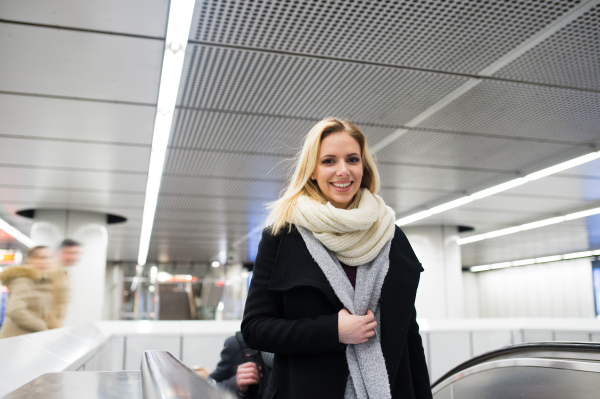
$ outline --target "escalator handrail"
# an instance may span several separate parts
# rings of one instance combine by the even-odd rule
[[[141,373],[142,381],[143,399],[172,399],[181,398],[190,399],[194,398],[211,399],[228,399],[233,398],[229,393],[219,390],[207,380],[197,374],[182,363],[167,351],[145,351],[142,357]]]
[[[527,367],[546,368],[586,372],[600,373],[600,364],[595,362],[582,362],[573,360],[569,360],[546,358],[511,358],[507,359],[492,360],[487,362],[477,364],[452,375],[440,382],[439,380],[432,389],[434,395],[447,386],[461,379],[473,374],[489,370],[512,367]]]
[[[487,352],[466,361],[455,367],[441,377],[431,385],[432,389],[455,374],[485,362],[489,362],[495,359],[509,355],[517,355],[529,352],[550,351],[573,351],[596,352],[600,353],[600,343],[584,342],[536,342],[513,345]]]

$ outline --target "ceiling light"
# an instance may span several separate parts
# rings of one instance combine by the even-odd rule
[[[433,214],[437,214],[456,207],[461,206],[465,204],[473,201],[473,198],[469,197],[464,197],[457,199],[430,209],[429,211]]]
[[[546,226],[566,221],[598,214],[600,214],[600,207],[599,207],[566,215],[552,218],[545,219],[538,221],[507,228],[486,233],[463,238],[457,240],[458,245],[462,245],[487,239],[519,232],[522,231]]]
[[[530,174],[524,177],[529,181],[536,180],[543,177],[568,169],[572,167],[580,165],[596,159],[600,157],[600,151],[596,152],[590,153],[562,163],[541,170]]]
[[[220,262],[218,261],[213,261],[212,264],[211,264],[213,268],[218,268],[220,266]]]
[[[578,259],[600,255],[600,250],[594,250],[592,251],[586,251],[561,255],[555,255],[531,259],[527,259],[491,264],[469,267],[470,272],[477,272],[497,269],[509,267],[523,266],[544,263],[566,260]]]
[[[395,222],[399,226],[405,225],[413,222],[419,220],[426,218],[434,214],[430,210],[426,210],[400,219]]]
[[[533,180],[541,178],[596,159],[600,158],[600,151],[581,156],[576,158],[553,166],[527,175],[523,177],[511,180],[474,193],[468,196],[442,204],[427,210],[423,211],[398,219],[395,223],[399,226],[406,225],[444,211],[458,207],[476,200],[490,196],[498,193],[521,185]]]
[[[30,248],[34,246],[34,242],[28,237],[15,228],[4,221],[5,220],[0,219],[0,229],[4,231],[11,236],[19,241],[26,246]]]
[[[563,255],[562,257],[564,260],[571,259],[575,259],[580,258],[593,256],[593,251],[585,251],[581,252],[573,253]]]
[[[522,260],[513,261],[511,266],[522,266],[534,264],[536,263],[536,260],[534,259],[526,259]]]
[[[500,262],[502,263],[498,263],[492,264],[491,263],[490,268],[493,269],[507,268],[512,266],[512,262]]]
[[[146,263],[162,175],[166,153],[183,65],[195,0],[171,0],[169,14],[161,74],[153,136],[145,201],[142,222],[138,262],[141,266]]]
[[[589,216],[597,214],[600,214],[600,208],[595,208],[588,210],[574,213],[566,215],[565,218],[567,220],[571,220],[575,219]]]
[[[558,223],[565,221],[565,217],[563,216],[559,216],[561,217],[556,217],[542,220],[540,221],[524,224],[520,226],[519,226],[521,230],[528,230],[545,226]]]
[[[479,191],[472,194],[471,196],[474,200],[479,199],[501,192],[518,186],[523,184],[528,181],[524,178],[517,178],[501,184]]]
[[[548,256],[544,257],[536,258],[536,263],[544,263],[551,262],[555,261],[562,260],[562,255],[556,255],[552,256]]]

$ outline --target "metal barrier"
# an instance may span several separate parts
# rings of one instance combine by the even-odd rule
[[[234,399],[234,396],[229,393],[220,390],[210,382],[197,374],[192,370],[187,367],[168,352],[162,351],[147,351],[143,353],[141,368],[143,399]]]

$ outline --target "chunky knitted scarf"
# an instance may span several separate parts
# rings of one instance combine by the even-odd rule
[[[375,330],[376,335],[372,337],[365,343],[347,345],[346,355],[349,371],[345,392],[344,399],[391,399],[391,393],[388,376],[380,340],[380,311],[379,302],[382,285],[389,268],[389,256],[391,241],[387,241],[382,249],[372,262],[358,266],[356,282],[356,288],[354,289],[335,255],[329,251],[307,230],[302,227],[298,227],[310,253],[325,275],[336,295],[352,315],[365,315],[368,309],[373,312],[378,324]]]
[[[351,206],[347,209],[337,209],[330,203],[323,204],[306,196],[299,196],[291,222],[308,230],[327,248],[332,251],[341,262],[350,266],[357,266],[365,264],[373,260],[378,255],[385,244],[393,238],[395,230],[395,213],[390,207],[386,206],[382,198],[373,194],[368,189],[360,188]]]

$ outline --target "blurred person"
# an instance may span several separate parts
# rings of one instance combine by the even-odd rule
[[[47,318],[53,303],[53,297],[52,288],[48,279],[44,278],[44,273],[51,267],[52,255],[50,248],[43,246],[36,246],[28,251],[25,265],[9,267],[0,273],[0,281],[7,286],[9,291],[4,322],[0,331],[0,338],[7,338],[35,332],[43,331],[48,329]]]
[[[67,311],[70,297],[70,281],[66,268],[73,266],[79,261],[81,253],[81,246],[77,241],[70,239],[64,239],[61,243],[56,252],[56,262],[53,266],[45,275],[51,282],[54,299],[53,300],[54,304],[47,318],[48,324],[48,329],[59,328],[63,326]]]
[[[306,136],[287,189],[279,200],[271,204],[271,223],[263,232],[256,259],[242,323],[243,338],[251,348],[275,353],[273,371],[264,398],[304,399],[309,398],[346,399],[433,398],[414,303],[422,268],[405,235],[395,224],[395,213],[377,193],[380,179],[364,135],[357,127],[344,120],[328,118],[317,123]]]
[[[262,353],[252,349],[247,346],[240,332],[237,332],[234,336],[227,338],[221,353],[221,358],[216,369],[209,377],[216,381],[218,387],[236,394],[238,398],[254,398],[258,399],[262,398],[269,378],[272,365],[273,355],[268,353]]]

